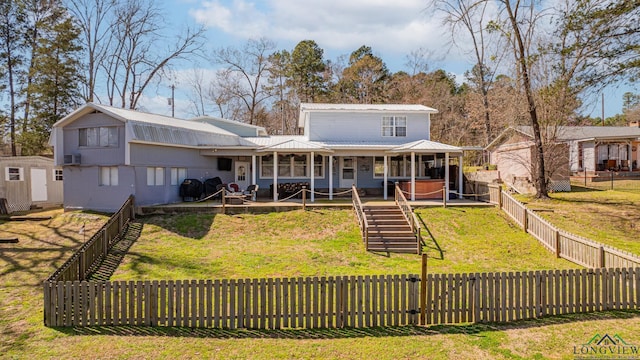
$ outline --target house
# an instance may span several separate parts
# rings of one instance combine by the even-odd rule
[[[462,167],[450,164],[452,159],[462,164],[462,148],[430,141],[430,115],[437,110],[421,105],[301,104],[298,124],[303,135],[268,136],[264,128],[209,116],[186,120],[88,103],[54,124],[50,141],[54,149],[54,162],[64,168],[65,207],[106,211],[116,210],[130,194],[134,194],[138,205],[166,204],[182,201],[178,187],[186,178],[202,180],[218,177],[225,183],[236,183],[243,189],[256,183],[260,190],[259,196],[275,200],[282,199],[282,184],[305,184],[311,191],[311,202],[319,194],[326,194],[330,200],[343,189],[350,189],[352,185],[369,195],[392,196],[384,185],[399,181],[411,199],[442,197],[443,187],[447,192],[462,188]]]
[[[53,159],[40,156],[28,156],[6,157],[2,156],[0,160],[3,175],[0,181],[0,199],[6,199],[6,211],[8,213],[19,211],[25,211],[35,207],[61,206],[63,202],[63,169],[54,165]]]
[[[583,172],[590,176],[598,176],[598,172],[609,171],[633,172],[638,170],[639,155],[637,150],[640,139],[640,127],[577,126],[561,126],[547,129],[542,138],[553,139],[545,143],[545,166],[550,182],[551,191],[570,191],[570,177],[572,173]],[[519,191],[526,193],[534,192],[532,176],[535,172],[533,133],[530,126],[509,127],[485,148],[489,153],[489,162],[496,165],[502,180]]]

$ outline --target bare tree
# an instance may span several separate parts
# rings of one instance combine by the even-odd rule
[[[531,158],[534,162],[536,173],[533,179],[535,185],[537,198],[548,198],[548,191],[546,177],[544,146],[538,115],[537,103],[531,76],[532,64],[534,56],[537,24],[544,11],[536,6],[537,0],[499,0],[496,2],[499,7],[498,19],[489,23],[490,28],[503,34],[509,45],[509,50],[513,53],[517,78],[526,97],[529,122],[533,132],[535,155]]]
[[[93,102],[95,99],[100,100],[96,91],[96,85],[100,66],[104,63],[110,44],[111,39],[110,35],[112,30],[111,27],[110,17],[117,4],[117,0],[68,0],[68,6],[69,10],[73,15],[77,25],[82,31],[82,35],[83,47],[85,51],[85,82],[83,88],[83,94],[85,102]]]
[[[225,66],[219,85],[229,97],[241,101],[244,105],[246,112],[245,121],[251,124],[257,124],[257,112],[272,95],[263,83],[268,75],[269,64],[269,56],[276,48],[275,43],[265,38],[250,40],[240,49],[231,47],[214,50],[213,57],[214,63]]]
[[[149,84],[167,71],[172,63],[181,59],[186,59],[190,56],[199,56],[202,45],[202,38],[205,28],[187,29],[170,42],[162,36],[162,25],[167,22],[160,11],[156,2],[144,0],[127,0],[115,7],[115,15],[113,19],[110,41],[110,54],[101,65],[106,77],[106,88],[110,105],[117,104],[124,108],[135,109],[140,98]],[[160,44],[172,44],[165,47]]]
[[[491,2],[474,0],[433,0],[435,9],[445,14],[444,22],[449,26],[453,42],[459,49],[468,50],[468,39],[473,46],[470,51],[475,64],[467,76],[471,82],[474,91],[478,92],[481,97],[483,108],[482,118],[484,119],[485,145],[492,140],[494,133],[492,126],[489,92],[492,86],[496,70],[502,57],[503,52],[500,43],[500,39],[487,30],[487,25],[490,19],[488,12]],[[458,37],[461,29],[467,36]],[[491,45],[495,51],[489,50]],[[488,65],[493,61],[493,66]]]
[[[203,116],[208,115],[207,108],[207,95],[213,82],[205,80],[204,71],[199,68],[194,68],[189,73],[186,80],[190,90],[188,96],[190,104],[191,112],[194,116]]]

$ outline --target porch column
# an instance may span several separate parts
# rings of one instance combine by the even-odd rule
[[[274,151],[273,154],[274,159],[273,164],[273,201],[276,202],[278,201],[278,191],[277,193],[278,181],[277,177],[278,175],[278,159],[277,152]]]
[[[458,172],[458,187],[459,191],[458,197],[459,199],[463,199],[463,195],[464,191],[463,186],[464,186],[463,181],[463,155],[460,155],[458,158],[459,167]]]
[[[628,167],[630,173],[632,170],[632,148],[631,144],[627,144],[627,155]]]
[[[256,184],[257,174],[257,168],[256,163],[257,165],[256,159],[256,155],[252,155],[252,161],[251,166],[252,170],[251,172],[252,180],[251,184],[253,185]]]
[[[315,202],[315,174],[314,167],[315,169],[314,158],[314,153],[313,150],[310,154],[311,158],[310,165],[311,176],[310,180],[311,202]]]
[[[447,151],[445,154],[444,168],[445,166],[445,194],[442,195],[445,196],[447,197],[445,198],[443,198],[448,200],[449,188],[449,154]]]
[[[333,155],[329,155],[329,162],[328,166],[329,170],[329,180],[328,184],[329,190],[329,200],[333,200]]]
[[[387,184],[388,180],[387,158],[387,157],[386,153],[383,158],[383,177],[384,181],[383,186],[383,196],[384,200],[388,200],[388,188]],[[374,167],[375,165],[375,156],[374,158]]]
[[[415,170],[415,152],[411,152],[411,173],[410,171],[411,177],[411,201],[415,201],[415,175],[416,177]]]

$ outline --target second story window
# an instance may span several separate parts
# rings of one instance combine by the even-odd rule
[[[406,137],[407,133],[407,121],[405,116],[386,116],[382,118],[382,137]]]
[[[92,147],[118,147],[118,127],[93,127],[91,128],[85,128],[79,129],[79,146]]]

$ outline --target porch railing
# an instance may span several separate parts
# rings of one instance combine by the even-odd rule
[[[417,241],[417,254],[421,253],[422,236],[421,235],[421,227],[419,222],[414,212],[400,188],[398,182],[395,185],[395,201],[401,210],[405,218],[410,225],[413,232],[416,237]]]
[[[363,238],[365,245],[365,249],[369,250],[368,249],[368,242],[369,226],[368,221],[366,217],[362,203],[358,194],[357,188],[352,184],[352,200],[354,209],[356,213]]]

